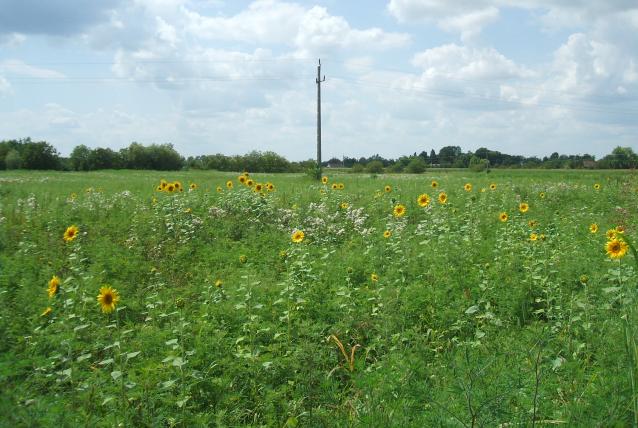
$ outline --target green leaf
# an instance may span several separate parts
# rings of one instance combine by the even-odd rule
[[[137,351],[133,352],[126,354],[127,360],[131,359],[135,357],[141,353],[141,351]]]
[[[122,375],[122,372],[116,370],[111,372],[111,377],[115,380],[119,379]]]

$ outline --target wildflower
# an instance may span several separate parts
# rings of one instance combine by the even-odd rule
[[[242,174],[238,177],[238,181],[242,184],[246,184],[245,183],[247,179],[246,176]]]
[[[338,188],[339,188],[337,183],[333,183],[331,187],[333,191],[334,190],[338,190]]]
[[[168,183],[165,179],[161,179],[160,182],[159,188],[160,186],[162,191],[163,190],[164,190],[168,184]]]
[[[529,205],[525,202],[521,202],[519,205],[519,211],[522,213],[526,213],[529,209]]]
[[[439,184],[436,180],[432,180],[431,185],[432,188],[435,189],[437,188]]]
[[[446,204],[448,197],[446,193],[445,192],[441,192],[438,196],[438,200],[440,204]]]
[[[327,184],[328,182],[328,178],[327,176],[323,176],[321,179],[321,180],[323,184]]]
[[[349,208],[349,204],[346,202],[342,202],[340,205],[341,209],[345,209]]]
[[[596,223],[592,223],[591,225],[590,223],[589,229],[590,233],[594,234],[598,232],[599,228],[597,224]]]
[[[100,292],[97,298],[99,304],[103,313],[110,313],[114,311],[116,305],[119,301],[120,297],[118,291],[107,285],[100,288]]]
[[[240,255],[239,257],[239,261],[241,264],[245,264],[247,261],[247,256],[245,255]]]
[[[54,275],[49,282],[48,290],[48,294],[49,298],[50,298],[56,295],[59,289],[60,281],[59,277],[58,277]]]
[[[339,183],[338,185],[338,189],[341,190],[343,190],[345,187],[344,183]]]
[[[386,238],[390,238],[392,233],[391,232],[390,230],[385,230],[383,233],[383,237]]]
[[[287,252],[285,250],[281,250],[279,253],[280,258],[285,259],[287,256]]]
[[[539,238],[541,241],[545,241],[546,239],[546,235],[542,234],[541,235],[540,233]]]
[[[418,204],[422,207],[426,207],[428,206],[430,202],[430,198],[429,195],[425,194],[421,194],[417,199]]]
[[[195,183],[190,183],[190,186],[189,187],[191,191],[193,191],[197,189],[198,187],[199,186]]]
[[[384,188],[384,190],[386,193],[390,193],[392,191],[392,187],[388,185],[387,184]]]
[[[220,288],[222,287],[223,283],[224,282],[220,279],[217,279],[215,282],[215,287]]]
[[[609,240],[615,239],[617,233],[615,229],[608,229],[606,233],[606,238]]]
[[[593,184],[595,185],[593,186],[595,190],[599,190],[601,189],[601,185],[599,183],[595,183],[597,184]]]
[[[275,190],[275,186],[271,183],[267,183],[266,185],[266,189],[269,191],[273,191]]]
[[[467,192],[471,192],[472,190],[472,184],[470,183],[466,183],[464,186],[464,190]]]
[[[254,187],[254,191],[257,192],[261,192],[263,189],[263,185],[260,183],[256,183]]]
[[[619,259],[625,256],[627,252],[628,248],[628,244],[623,240],[615,238],[608,242],[605,247],[607,255],[612,259]]]
[[[222,193],[223,191],[222,187],[221,186],[217,186],[216,189],[217,193]]]
[[[493,184],[490,184],[489,189],[493,191],[496,190],[497,186],[495,183],[491,183]]]
[[[187,207],[184,211],[184,213],[190,214],[191,212],[192,214],[192,209],[189,207],[188,209]]]
[[[70,242],[77,238],[79,231],[78,227],[74,225],[68,226],[64,233],[63,238],[65,242]]]
[[[233,182],[230,180],[229,179],[226,183],[226,187],[230,190],[233,189]]]
[[[173,183],[176,191],[183,191],[183,187],[180,181],[176,181]]]
[[[540,198],[543,199],[544,199],[546,195],[545,196],[545,192],[540,192],[539,195]]]
[[[41,314],[42,317],[50,315],[52,313],[52,309],[51,307],[47,307]]]
[[[371,276],[371,281],[376,283],[377,281],[378,283],[379,277],[376,273],[372,273]]]
[[[625,231],[625,227],[621,225],[619,225],[615,227],[615,232],[618,234],[623,234]]]
[[[502,222],[507,222],[508,218],[508,214],[505,212],[501,212],[499,216],[499,220]]]
[[[164,190],[161,185],[159,185],[156,187],[156,191],[161,192]]]
[[[250,178],[247,179],[245,184],[249,187],[251,187],[255,184],[254,180],[253,180]]]
[[[166,192],[167,190],[170,194],[171,193],[175,191],[175,185],[173,183],[169,183],[166,187]]]
[[[531,228],[533,228],[537,226],[538,224],[539,223],[535,220],[531,220],[528,222],[528,226]]]
[[[406,210],[405,206],[401,204],[397,204],[394,208],[393,211],[393,215],[398,218],[399,218],[405,215]]]
[[[579,280],[583,285],[587,284],[588,280],[589,279],[587,275],[583,274],[581,276],[580,274]]]
[[[531,242],[532,241],[537,241],[538,237],[539,236],[535,233],[531,233],[529,238]]]
[[[301,243],[304,239],[305,235],[303,231],[299,230],[295,230],[297,231],[294,231],[291,237],[292,242],[297,243]]]

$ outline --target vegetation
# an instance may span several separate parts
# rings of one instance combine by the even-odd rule
[[[9,171],[0,173],[0,381],[0,426],[521,426],[635,426],[638,422],[637,361],[638,317],[636,252],[638,177],[623,171],[493,171],[488,176],[465,171],[428,171],[420,175],[331,174],[319,183],[303,174],[249,174],[191,171],[165,173],[133,171],[74,173]]]
[[[229,156],[221,154],[196,156],[185,159],[169,144],[144,146],[135,142],[117,152],[108,148],[90,148],[84,145],[76,146],[68,158],[60,157],[55,148],[46,142],[34,142],[28,139],[0,141],[0,170],[22,169],[92,171],[107,169],[135,169],[164,171],[186,169],[229,171],[248,171],[268,173],[287,172],[308,172],[317,179],[321,176],[314,160],[292,162],[273,152],[253,151],[244,155]],[[427,168],[469,168],[474,171],[483,171],[491,168],[560,169],[632,169],[638,167],[638,155],[629,147],[617,147],[608,155],[597,161],[590,155],[560,155],[556,152],[542,159],[535,157],[513,156],[484,148],[464,153],[459,146],[444,146],[437,153],[432,149],[429,154],[425,151],[409,156],[402,156],[397,159],[385,159],[377,154],[371,157],[332,159],[322,163],[323,167],[349,168],[355,173],[366,171],[376,175],[384,171],[397,172],[423,173]]]

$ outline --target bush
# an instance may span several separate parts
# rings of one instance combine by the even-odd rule
[[[368,163],[366,168],[368,173],[375,174],[383,173],[384,167],[382,162],[378,160],[375,160]]]
[[[477,156],[472,156],[470,160],[469,165],[470,170],[474,171],[475,172],[482,172],[488,169],[488,161],[485,159],[478,158]]]
[[[411,159],[406,168],[406,171],[410,173],[418,174],[422,173],[426,171],[426,164],[424,160],[419,157],[415,157]]]
[[[364,167],[363,165],[359,163],[354,163],[351,170],[352,173],[360,173],[364,172]]]

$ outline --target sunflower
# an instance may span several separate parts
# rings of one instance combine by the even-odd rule
[[[499,220],[502,222],[507,222],[508,218],[508,214],[505,212],[501,212],[499,215]]]
[[[446,204],[448,197],[446,193],[445,192],[441,192],[438,196],[438,200],[440,204]]]
[[[245,184],[249,187],[251,187],[255,184],[254,180],[253,180],[250,178],[247,179]]]
[[[222,287],[223,283],[224,282],[220,279],[217,279],[215,282],[215,287],[220,288]]]
[[[173,183],[169,183],[166,187],[166,192],[167,190],[170,194],[171,193],[175,191],[175,185]]]
[[[246,176],[242,174],[243,175],[238,176],[238,180],[241,184],[245,184],[246,180],[247,180]]]
[[[390,238],[392,233],[391,232],[390,230],[385,230],[383,233],[383,237],[386,238]]]
[[[239,261],[241,264],[245,264],[247,261],[247,256],[245,255],[240,255],[239,257]]]
[[[470,183],[466,183],[464,186],[464,190],[467,192],[471,192],[472,190],[472,184]]]
[[[323,176],[321,179],[321,180],[323,184],[327,184],[328,182],[328,178],[327,176]]]
[[[272,183],[267,183],[266,185],[266,189],[269,191],[274,191],[275,187]]]
[[[539,238],[541,241],[545,241],[546,239],[546,235],[542,234],[541,235],[540,233]]]
[[[100,288],[100,292],[98,296],[97,295],[97,300],[101,307],[102,313],[110,313],[114,311],[116,305],[119,301],[119,295],[116,289],[114,289],[110,286],[107,285]]]
[[[493,191],[496,190],[497,186],[495,183],[491,183],[493,184],[490,184],[489,189]]]
[[[436,189],[439,185],[439,183],[435,180],[434,179],[431,183],[431,187],[434,189]]]
[[[616,235],[617,233],[615,229],[608,229],[606,233],[606,237],[608,240],[612,240],[616,238]]]
[[[165,179],[161,179],[160,181],[160,185],[159,185],[163,191],[165,188],[168,184],[168,183]]]
[[[406,211],[406,207],[405,206],[401,204],[397,204],[393,209],[393,215],[398,218],[404,216]]]
[[[218,193],[222,193],[223,192],[223,188],[221,186],[217,186],[216,188],[216,192]]]
[[[161,185],[159,185],[156,187],[156,191],[161,192],[164,190]]]
[[[615,229],[616,233],[621,234],[623,234],[625,231],[625,227],[621,225],[619,225],[615,227]]]
[[[261,192],[263,189],[263,184],[259,183],[256,183],[254,187],[254,191],[257,192]]]
[[[230,190],[233,189],[233,182],[230,180],[229,179],[226,183],[226,187]]]
[[[60,281],[59,277],[58,277],[54,275],[49,282],[48,290],[48,294],[49,298],[50,298],[56,295],[59,289]]]
[[[183,187],[180,181],[176,181],[172,184],[174,184],[175,190],[183,191]]]
[[[519,211],[522,213],[526,213],[529,209],[529,205],[525,202],[521,202],[519,205]]]
[[[199,186],[195,183],[190,183],[189,187],[191,191],[196,190],[198,187]]]
[[[390,185],[386,185],[384,188],[384,190],[386,193],[390,193],[392,191],[392,187]]]
[[[344,183],[339,183],[338,185],[338,189],[341,190],[343,190],[345,187]]]
[[[292,242],[297,243],[301,243],[304,239],[305,235],[303,231],[299,230],[295,230],[297,231],[294,231],[291,237]]]
[[[599,229],[598,225],[595,223],[591,223],[589,227],[589,231],[593,234],[597,233]]]
[[[545,198],[545,192],[540,192],[539,195],[540,198],[543,199]]]
[[[528,226],[531,228],[533,228],[537,226],[538,224],[539,223],[535,220],[531,220],[528,222]]]
[[[334,190],[338,190],[338,185],[337,183],[333,183],[331,187],[333,191]]]
[[[373,282],[378,282],[379,278],[379,277],[376,273],[372,273],[370,278],[371,278],[372,283]]]
[[[583,274],[579,277],[580,284],[581,282],[583,285],[587,284],[587,283],[589,279],[587,275]]]
[[[74,225],[68,226],[64,233],[63,238],[65,242],[70,242],[77,238],[79,231],[78,227]]]
[[[422,207],[426,207],[428,206],[430,202],[430,198],[429,195],[425,194],[421,194],[417,199],[418,204]]]
[[[41,314],[42,317],[47,316],[52,313],[52,309],[51,307],[47,307]]]
[[[535,233],[531,233],[529,238],[531,242],[532,241],[537,241],[538,237],[539,236]]]
[[[340,204],[340,208],[342,209],[346,209],[349,208],[349,204],[347,202],[343,202]]]
[[[605,247],[607,255],[612,259],[619,259],[625,256],[627,252],[628,248],[628,244],[623,240],[615,238],[607,242]]]
[[[597,184],[593,184],[595,185],[593,186],[595,190],[599,190],[601,189],[601,185],[599,183],[595,183]]]

